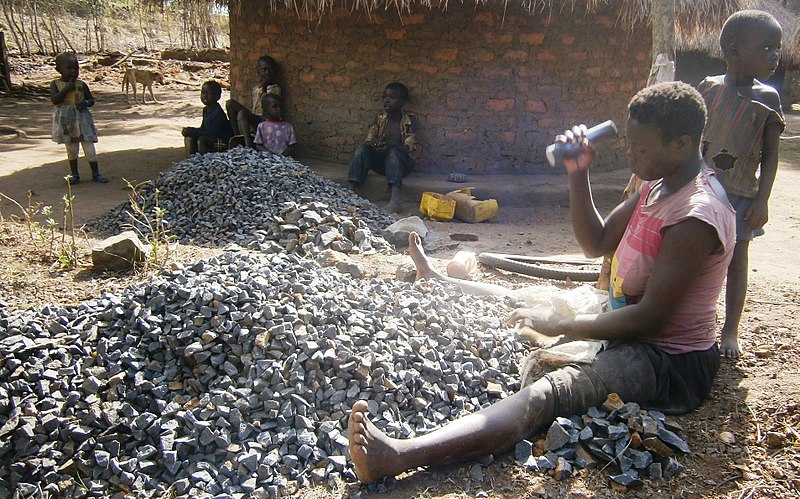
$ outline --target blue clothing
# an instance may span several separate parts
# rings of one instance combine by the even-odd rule
[[[222,140],[226,143],[233,135],[233,131],[230,123],[220,104],[216,102],[203,108],[203,118],[200,128],[194,128],[188,127],[186,131],[186,136],[195,138],[202,137],[209,137]]]
[[[763,226],[750,231],[747,227],[747,223],[744,219],[744,214],[753,201],[751,198],[736,195],[728,193],[728,198],[736,213],[736,241],[751,241],[756,237],[766,234]]]

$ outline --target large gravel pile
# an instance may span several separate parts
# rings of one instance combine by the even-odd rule
[[[347,252],[387,249],[388,245],[380,233],[395,220],[371,203],[338,184],[313,172],[310,168],[292,159],[243,148],[235,148],[224,153],[197,155],[177,163],[151,183],[143,186],[136,201],[145,210],[150,221],[156,221],[155,208],[161,208],[168,233],[182,243],[221,246],[232,243],[248,248],[269,251],[299,251],[315,253],[330,246],[335,234],[353,243]],[[131,225],[148,237],[150,231],[143,216],[132,217],[130,203],[124,203],[90,224],[98,233],[111,235]]]
[[[168,271],[120,295],[107,294],[70,309],[50,307],[25,311],[0,311],[0,497],[10,497],[14,490],[26,496],[48,493],[70,497],[121,497],[126,490],[136,497],[156,497],[170,487],[181,498],[278,496],[312,483],[328,484],[354,478],[346,459],[346,413],[357,399],[367,399],[377,425],[398,438],[427,430],[518,390],[517,367],[526,349],[501,322],[510,311],[501,299],[476,299],[440,283],[356,280],[291,253],[257,256],[228,251],[221,256],[178,271]]]

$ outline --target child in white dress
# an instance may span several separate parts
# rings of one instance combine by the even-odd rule
[[[54,142],[65,145],[70,168],[69,183],[73,185],[79,183],[78,162],[79,144],[83,147],[84,155],[90,165],[92,173],[92,182],[107,183],[108,179],[99,172],[94,144],[97,140],[97,131],[89,107],[94,106],[94,98],[85,82],[77,79],[79,74],[79,67],[77,57],[72,53],[61,53],[55,58],[56,68],[61,77],[51,82],[50,88],[52,101],[55,106],[53,118],[52,137]]]

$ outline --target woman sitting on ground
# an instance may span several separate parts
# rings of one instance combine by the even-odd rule
[[[596,154],[585,138],[586,127],[574,127],[556,140],[577,145],[576,152],[559,158],[568,173],[571,217],[576,238],[587,256],[594,257],[614,252],[610,295],[613,311],[566,318],[542,309],[517,309],[509,321],[527,320],[541,334],[611,340],[591,364],[565,366],[522,388],[518,393],[432,432],[410,439],[391,439],[368,420],[366,400],[354,403],[348,425],[350,454],[359,480],[366,483],[422,466],[449,464],[508,451],[518,442],[542,430],[557,417],[583,413],[615,391],[622,399],[670,414],[688,412],[699,406],[708,394],[720,363],[716,337],[716,305],[735,242],[734,214],[725,193],[703,161],[699,148],[707,112],[702,98],[693,87],[676,81],[644,88],[630,101],[627,125],[628,156],[633,173],[646,180],[638,192],[615,208],[604,220],[599,214],[592,199],[588,172]],[[409,246],[420,277],[444,277],[432,270],[419,244]]]

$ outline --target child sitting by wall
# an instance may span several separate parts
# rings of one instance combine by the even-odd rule
[[[263,119],[262,99],[265,94],[271,94],[282,95],[281,87],[278,83],[279,66],[275,59],[265,54],[258,59],[256,70],[260,81],[251,91],[252,101],[252,110],[232,98],[226,104],[227,112],[236,137],[236,145],[242,144],[246,147],[253,147],[253,134]]]
[[[264,113],[266,119],[259,124],[254,139],[254,145],[257,150],[262,151],[268,151],[278,155],[289,156],[293,156],[297,143],[293,127],[289,122],[282,119],[282,100],[280,96],[272,93],[267,93],[262,96],[262,106]]]
[[[182,134],[185,138],[185,148],[188,156],[196,153],[219,152],[226,150],[230,139],[233,135],[232,127],[224,111],[218,102],[221,96],[222,88],[218,82],[211,80],[204,83],[201,88],[201,101],[204,105],[202,122],[200,128],[190,127],[183,127]]]
[[[409,90],[403,83],[393,82],[385,87],[382,98],[384,112],[378,115],[370,127],[365,140],[357,149],[349,165],[348,184],[351,190],[356,190],[363,184],[370,169],[385,176],[391,195],[390,201],[383,209],[390,213],[395,213],[401,210],[400,190],[403,178],[410,174],[414,166],[413,152],[415,148],[416,138],[413,128],[412,116],[404,112],[403,108],[409,99]]]

